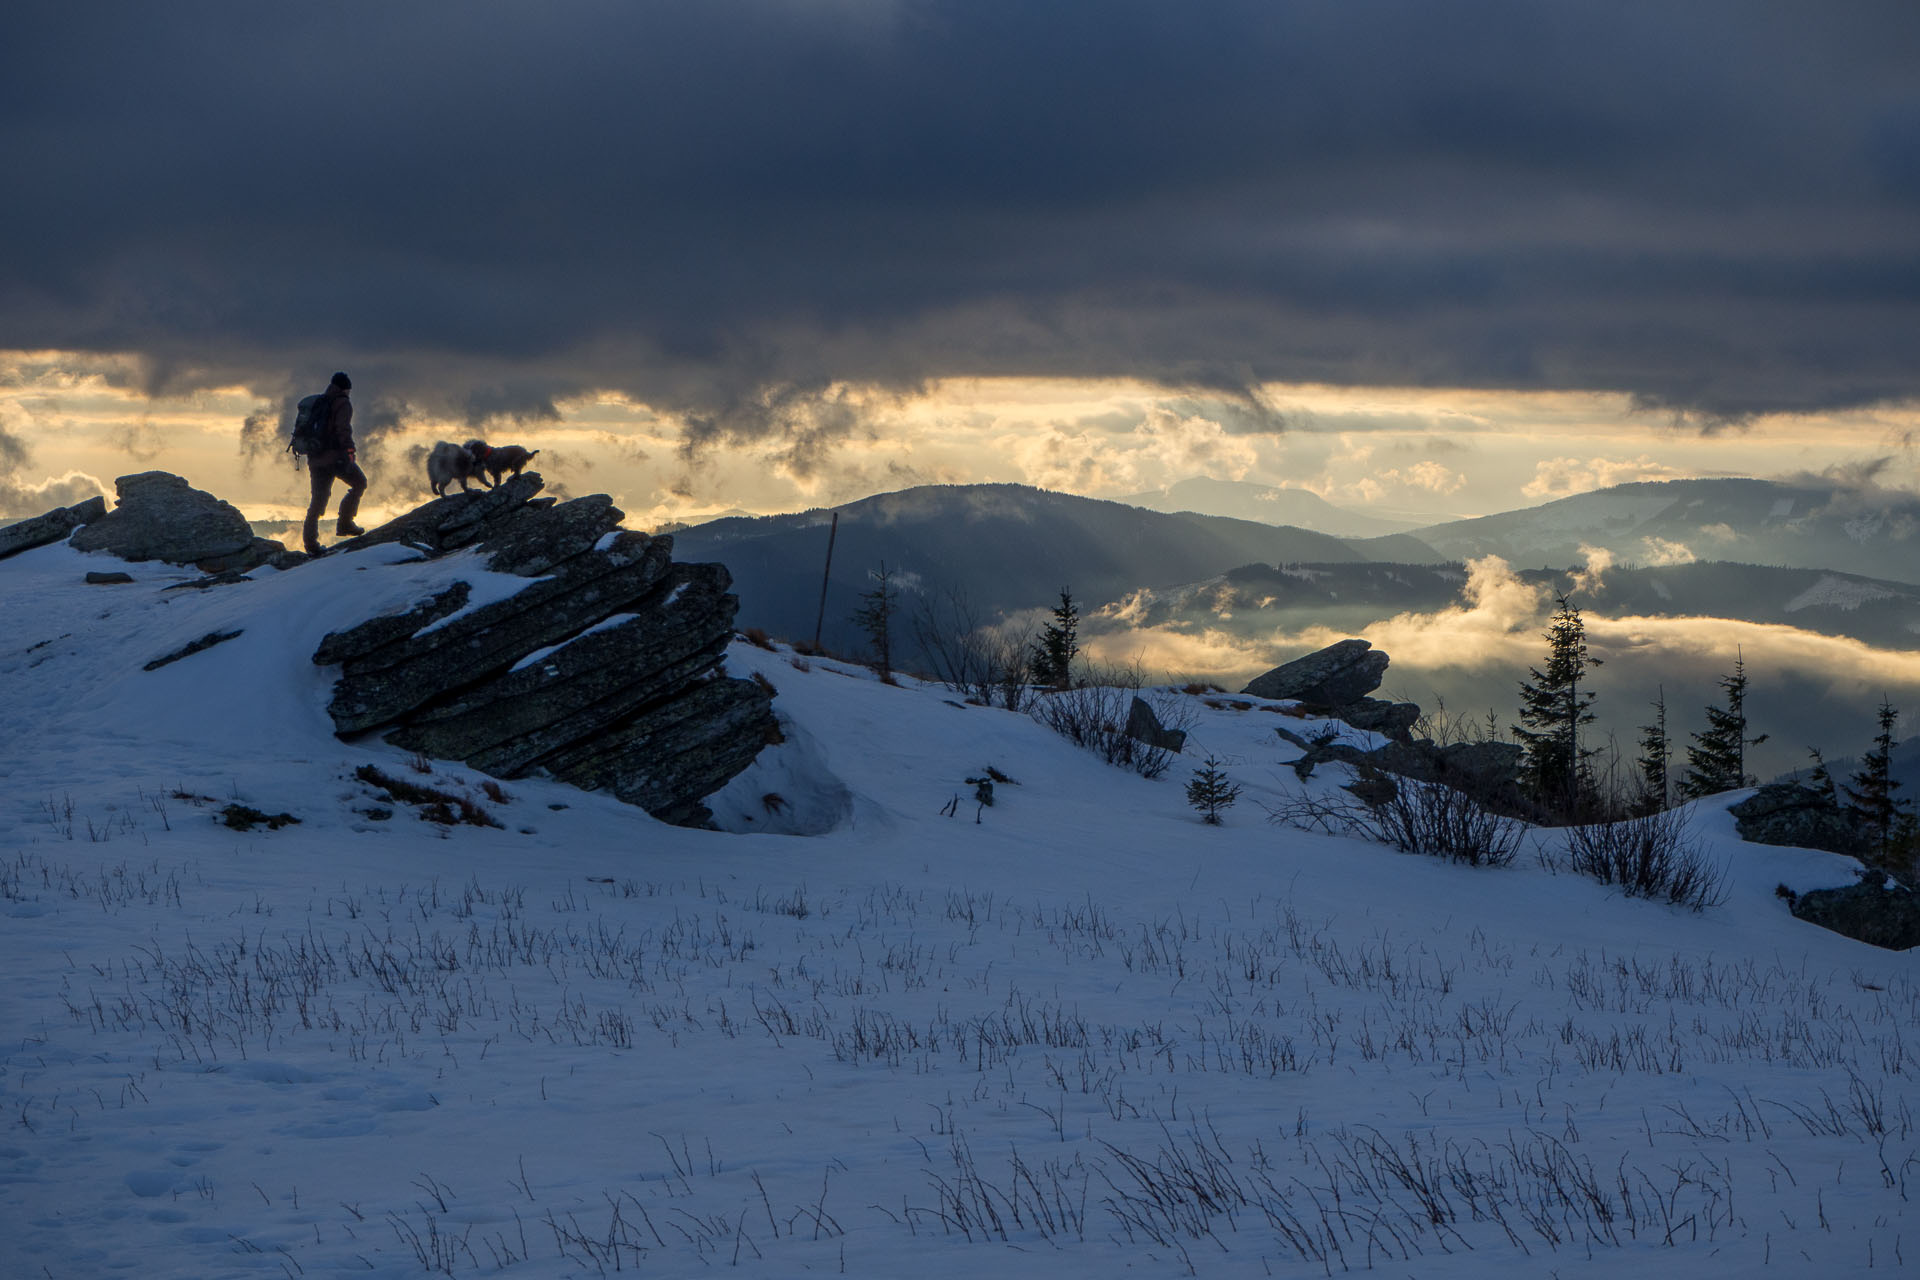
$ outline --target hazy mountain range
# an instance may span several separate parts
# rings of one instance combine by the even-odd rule
[[[1920,583],[1920,495],[1812,481],[1790,484],[1750,479],[1700,479],[1626,484],[1561,499],[1536,507],[1419,528],[1413,534],[1449,558],[1462,559],[1495,554],[1518,566],[1566,567],[1588,559],[1586,548],[1602,548],[1620,562],[1658,565],[1705,559],[1808,568],[1841,568],[1871,576]]]
[[[856,655],[868,647],[852,616],[883,562],[902,591],[902,609],[963,596],[978,623],[1049,608],[1065,585],[1082,605],[1084,638],[1118,660],[1138,659],[1151,671],[1210,677],[1230,685],[1342,635],[1366,635],[1394,655],[1384,694],[1509,719],[1553,596],[1570,591],[1591,620],[1619,619],[1602,641],[1600,734],[1632,747],[1654,697],[1670,698],[1677,754],[1734,660],[1743,654],[1753,676],[1755,733],[1771,734],[1749,763],[1762,776],[1795,767],[1810,746],[1849,756],[1871,739],[1873,709],[1883,696],[1920,714],[1920,589],[1910,557],[1920,501],[1892,494],[1879,504],[1840,486],[1711,480],[1621,486],[1529,509],[1378,538],[1338,538],[1321,531],[1191,512],[1166,513],[1014,485],[926,486],[796,515],[713,521],[675,533],[677,558],[725,562],[742,601],[738,625],[809,641],[819,618],[826,648]],[[833,509],[841,517],[823,616],[822,571]],[[1477,583],[1462,558],[1503,556],[1514,571],[1481,570]],[[1234,488],[1189,486],[1181,496],[1245,500]],[[909,626],[896,629],[896,661],[914,665]],[[1681,539],[1740,558],[1703,559]]]
[[[860,639],[849,618],[882,565],[912,592],[961,592],[988,622],[996,615],[1047,605],[1067,586],[1088,606],[1114,600],[1142,587],[1178,586],[1248,563],[1426,561],[1441,559],[1431,548],[1405,535],[1348,540],[1301,528],[1190,513],[1168,513],[1016,485],[924,486],[841,505],[822,638],[829,647],[854,648]],[[831,511],[823,509],[788,515],[718,520],[676,532],[676,558],[689,561],[718,559],[729,567],[742,603],[739,622],[785,636],[810,639],[818,613]]]
[[[1389,517],[1336,505],[1305,489],[1194,477],[1154,490],[1119,498],[1121,503],[1162,512],[1189,512],[1305,528],[1343,538],[1372,538],[1411,531],[1432,521]]]

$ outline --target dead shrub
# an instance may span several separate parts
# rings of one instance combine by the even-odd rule
[[[1096,754],[1110,764],[1133,771],[1150,780],[1165,774],[1178,754],[1166,748],[1150,745],[1125,733],[1136,685],[1104,681],[1041,694],[1033,700],[1029,714],[1038,722]],[[1153,690],[1144,697],[1165,729],[1185,731],[1195,721],[1191,705],[1165,690]]]
[[[1354,782],[1338,797],[1304,792],[1268,811],[1271,820],[1302,828],[1340,835],[1356,835],[1410,853],[1439,857],[1473,866],[1507,866],[1515,860],[1527,831],[1523,822],[1487,809],[1468,793],[1442,783],[1396,776],[1362,765]]]
[[[1725,866],[1711,862],[1700,841],[1692,836],[1685,811],[1669,809],[1647,815],[1568,828],[1563,852],[1564,865],[1570,870],[1620,888],[1624,895],[1662,901],[1698,912],[1722,903],[1727,895]]]
[[[501,823],[469,797],[401,780],[368,763],[355,770],[355,778],[380,790],[392,801],[422,807],[422,818],[448,825],[460,823],[504,829]]]

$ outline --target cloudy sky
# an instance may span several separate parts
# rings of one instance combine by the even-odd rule
[[[1304,485],[1346,504],[1410,513],[1479,514],[1632,478],[1842,470],[1913,487],[1920,379],[1920,7],[1907,0],[1236,2],[813,0],[275,5],[21,0],[0,43],[0,454],[0,517],[28,514],[141,468],[175,469],[265,519],[304,502],[303,483],[278,451],[286,406],[341,367],[352,372],[375,513],[416,499],[418,445],[473,434],[543,448],[541,471],[568,492],[610,491],[636,516],[796,508],[925,481],[1017,480],[1109,497],[1196,475]]]

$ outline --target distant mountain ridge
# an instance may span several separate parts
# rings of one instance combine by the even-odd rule
[[[830,647],[858,648],[861,640],[848,620],[881,563],[902,582],[932,593],[959,592],[989,621],[995,614],[1048,606],[1064,586],[1091,608],[1143,587],[1192,582],[1250,562],[1432,561],[1441,558],[1418,540],[1403,535],[1349,541],[1304,529],[1189,513],[1168,513],[1013,484],[918,487],[798,514],[713,521],[674,533],[678,556],[718,558],[730,568],[741,603],[740,622],[793,638],[811,638],[819,605],[829,523],[835,511],[840,515],[822,639]]]
[[[1182,511],[1304,528],[1342,538],[1370,538],[1410,532],[1424,522],[1368,514],[1331,503],[1308,489],[1194,477],[1157,489],[1116,499],[1129,505],[1169,513]]]
[[[1681,563],[1692,559],[1813,569],[1830,568],[1907,583],[1920,583],[1920,495],[1811,481],[1790,484],[1756,479],[1724,478],[1631,483],[1571,496],[1534,507],[1420,528],[1414,535],[1452,559],[1499,555],[1518,567],[1570,567],[1586,560],[1582,546],[1603,548],[1619,562],[1646,564]]]

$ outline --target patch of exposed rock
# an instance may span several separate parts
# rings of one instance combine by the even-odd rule
[[[111,511],[79,528],[68,541],[81,551],[105,551],[128,561],[160,560],[172,564],[197,564],[204,560],[237,558],[252,549],[255,539],[250,525],[235,507],[209,493],[191,487],[184,478],[161,470],[120,477],[116,481],[117,503]]]
[[[1131,701],[1128,722],[1125,731],[1128,736],[1151,747],[1179,754],[1183,749],[1187,734],[1182,730],[1166,728],[1146,701],[1135,695]]]
[[[1862,853],[1866,847],[1858,829],[1858,822],[1845,811],[1830,789],[1819,789],[1790,782],[1763,785],[1753,795],[1729,807],[1741,838],[1750,842],[1807,848],[1854,855]]]
[[[1439,782],[1467,792],[1488,805],[1514,814],[1527,811],[1520,785],[1520,767],[1523,751],[1517,744],[1489,741],[1438,745],[1430,740],[1393,741],[1369,750],[1329,739],[1304,737],[1280,726],[1277,735],[1302,750],[1302,755],[1289,763],[1301,779],[1309,776],[1317,765],[1331,761],[1372,768],[1421,781]]]
[[[1242,694],[1277,700],[1296,700],[1314,710],[1403,742],[1410,741],[1410,729],[1421,713],[1417,704],[1389,702],[1369,696],[1380,684],[1391,659],[1362,638],[1347,639],[1266,672],[1243,687]]]
[[[432,557],[468,547],[485,553],[475,564],[530,579],[527,586],[507,598],[469,610],[471,587],[461,580],[406,609],[324,637],[313,661],[341,668],[328,709],[341,736],[378,731],[391,743],[510,779],[538,772],[587,789],[606,790],[668,822],[701,826],[712,816],[701,801],[743,770],[778,732],[767,690],[753,681],[727,678],[721,668],[737,604],[723,565],[672,563],[672,540],[619,529],[623,515],[604,494],[561,503],[538,497],[540,476],[528,472],[491,490],[449,494],[334,549],[401,541]]]
[[[1817,890],[1788,897],[1790,910],[1798,918],[1866,943],[1894,950],[1906,950],[1920,945],[1920,896],[1895,883],[1889,883],[1883,874],[1866,871],[1858,885]]]
[[[0,530],[0,559],[68,537],[76,529],[100,519],[107,513],[104,496],[97,495],[81,503],[55,509],[37,516],[19,521]]]

